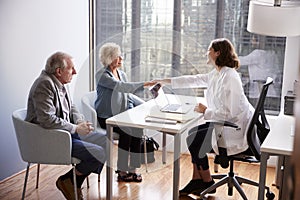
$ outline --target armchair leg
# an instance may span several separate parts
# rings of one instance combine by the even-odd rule
[[[37,167],[37,173],[36,186],[36,190],[38,188],[39,182],[39,175],[40,169],[40,165],[38,162]]]
[[[148,164],[147,157],[147,145],[145,141],[144,144],[144,157],[146,170],[147,174],[148,172],[148,167],[147,162]],[[145,135],[143,135],[145,139],[146,142],[146,138]]]
[[[22,196],[22,200],[26,199],[25,198],[25,195],[27,183],[29,171],[30,163],[28,163],[27,166],[25,177],[23,189]]]
[[[73,180],[74,186],[75,200],[78,200],[77,189],[76,174],[75,169],[75,165],[73,164],[72,163],[73,167]]]
[[[162,163],[165,164],[166,164],[166,133],[164,132],[163,131],[162,138],[163,136],[162,141],[163,139],[162,144]]]

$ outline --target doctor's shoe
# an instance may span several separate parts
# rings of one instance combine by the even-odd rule
[[[202,182],[201,189],[200,193],[201,193],[208,188],[214,184],[215,182],[216,181],[212,180],[209,182]],[[211,194],[216,193],[216,189],[213,190],[207,193]],[[198,193],[197,195],[199,195]]]
[[[191,180],[183,189],[179,191],[179,195],[182,196],[186,196],[190,194],[194,194],[202,192],[202,188],[201,186],[203,183],[202,179],[193,179],[195,180]]]

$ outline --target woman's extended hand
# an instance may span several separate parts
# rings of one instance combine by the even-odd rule
[[[151,81],[144,82],[144,87],[147,87],[155,85],[157,82],[158,81],[153,80]]]
[[[205,112],[207,108],[207,106],[203,105],[205,104],[199,103],[200,104],[196,105],[195,109],[193,110],[200,113],[205,113]]]
[[[170,78],[166,78],[164,79],[155,79],[152,81],[158,82],[165,85],[166,84],[171,84],[171,79]]]

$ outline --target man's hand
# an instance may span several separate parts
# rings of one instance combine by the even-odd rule
[[[89,134],[90,132],[94,130],[94,129],[91,122],[81,122],[79,123],[78,123],[76,127],[76,131],[78,134],[85,135]]]

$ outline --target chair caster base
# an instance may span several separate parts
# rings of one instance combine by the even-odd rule
[[[271,192],[267,192],[266,194],[266,198],[269,200],[273,200],[275,198],[275,194]]]

